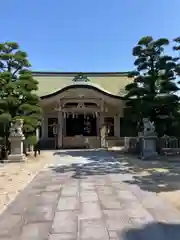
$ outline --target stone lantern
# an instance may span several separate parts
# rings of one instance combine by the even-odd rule
[[[26,159],[26,158],[23,152],[23,142],[25,138],[23,132],[23,119],[17,119],[12,123],[11,124],[10,131],[9,140],[11,144],[11,153],[8,158],[8,161],[25,161]]]

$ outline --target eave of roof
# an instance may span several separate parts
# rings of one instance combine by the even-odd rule
[[[63,76],[63,75],[67,76],[76,75],[80,73],[81,73],[88,76],[117,76],[115,75],[122,76],[129,76],[127,75],[131,72],[126,71],[128,72],[59,72],[43,71],[32,71],[33,76]]]
[[[76,84],[69,85],[63,88],[58,90],[58,91],[39,97],[42,99],[46,99],[57,95],[69,89],[76,88],[84,88],[96,90],[98,92],[110,97],[118,99],[124,100],[124,97],[120,96],[114,95],[106,91],[102,90],[102,89],[97,87],[93,85],[87,84],[76,83]]]

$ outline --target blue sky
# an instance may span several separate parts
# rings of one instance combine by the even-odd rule
[[[56,71],[125,71],[133,69],[132,47],[137,43],[140,37],[147,35],[151,35],[155,38],[162,37],[167,37],[170,39],[180,35],[180,31],[179,27],[180,21],[180,0],[153,0],[149,1],[145,0],[29,0],[16,0],[12,1],[1,1],[1,13],[0,17],[1,27],[0,41],[14,41],[18,42],[23,50],[27,51],[33,70]]]

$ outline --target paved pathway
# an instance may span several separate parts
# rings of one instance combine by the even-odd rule
[[[41,171],[29,185],[15,200],[0,217],[0,240],[73,240],[113,240],[117,239],[122,240],[161,240],[180,239],[180,213],[164,200],[159,198],[153,193],[143,191],[136,185],[129,185],[124,181],[133,179],[132,175],[123,173],[125,166],[117,161],[108,153],[102,150],[97,151],[65,151],[57,152],[52,161],[52,165]]]

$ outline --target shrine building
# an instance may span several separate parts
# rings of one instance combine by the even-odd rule
[[[125,103],[124,99],[125,91],[125,86],[133,80],[128,77],[128,72],[86,72],[82,73],[72,72],[33,72],[33,76],[39,83],[39,90],[36,92],[41,99],[41,103],[43,111],[43,117],[40,134],[40,138],[44,148],[103,148],[109,146],[117,146],[125,134],[125,129],[123,121],[123,111]]]

